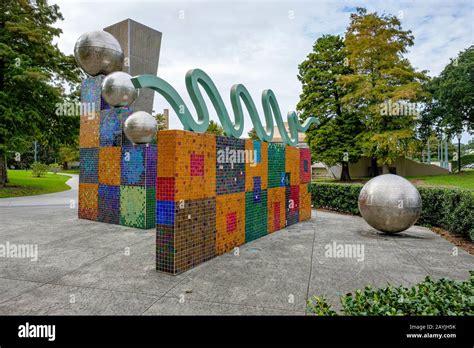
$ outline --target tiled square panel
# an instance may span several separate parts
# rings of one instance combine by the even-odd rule
[[[285,151],[285,173],[289,173],[290,183],[292,186],[301,184],[300,183],[300,149],[296,147],[292,146],[286,146]]]
[[[276,143],[268,143],[268,188],[274,188],[284,186],[285,171],[285,145]]]
[[[79,203],[78,210],[79,218],[93,220],[97,220],[98,208],[98,184],[84,183],[79,183]]]
[[[245,166],[245,191],[249,192],[253,191],[254,187],[254,182],[256,182],[252,179],[256,177],[260,178],[260,186],[263,190],[267,189],[268,185],[268,143],[249,139],[245,140],[245,149],[246,153],[251,160],[252,161],[246,161]]]
[[[111,223],[115,224],[119,224],[120,220],[120,186],[104,185],[100,184],[98,190],[98,203],[99,207],[97,220],[101,222]]]
[[[306,183],[310,183],[311,181],[311,157],[310,150],[307,148],[301,148],[300,151],[300,182],[301,184]]]
[[[103,147],[99,149],[99,183],[107,185],[120,186],[121,161],[121,147]]]
[[[269,233],[274,232],[285,227],[286,225],[286,211],[285,213],[286,205],[286,191],[285,187],[279,187],[277,188],[269,188],[267,192],[268,196],[267,212],[268,220],[268,224],[267,228]]]
[[[299,191],[300,185],[293,186],[285,187],[286,191],[286,226],[298,223],[299,221],[299,209],[300,205],[299,198],[300,200]]]
[[[311,194],[310,185],[312,184],[301,184],[299,188],[300,199],[299,220],[300,221],[302,221],[307,220],[311,218]]]
[[[175,266],[174,273],[180,273],[212,258],[216,256],[216,202],[215,198],[204,198],[204,199],[185,201],[184,204],[176,204],[174,247],[175,253],[174,264]]]
[[[245,243],[245,192],[222,195],[218,195],[216,198],[216,254],[219,255],[228,252]],[[231,227],[229,230],[229,223],[230,222]],[[231,217],[229,222],[229,216]]]
[[[262,190],[259,192],[246,192],[245,213],[245,242],[248,242],[266,235],[268,231],[267,206],[267,190]]]
[[[98,170],[99,156],[99,152],[98,148],[80,148],[80,172],[79,179],[80,183],[98,183]]]
[[[241,192],[245,192],[245,140],[222,136],[216,136],[216,191],[217,195]]]

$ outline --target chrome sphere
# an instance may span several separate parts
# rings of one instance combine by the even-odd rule
[[[358,205],[360,213],[367,223],[374,228],[380,231],[388,233],[397,233],[405,230],[412,226],[417,220],[421,214],[422,204],[421,196],[415,186],[403,177],[391,174],[384,174],[376,177],[367,182],[361,190],[358,200]]]
[[[129,106],[134,102],[138,95],[138,90],[134,86],[131,81],[131,76],[124,72],[118,71],[120,72],[114,72],[106,76],[102,83],[102,96],[106,102],[110,105],[115,107],[124,106]]]
[[[126,120],[124,124],[124,132],[127,137],[132,143],[136,144],[140,144],[149,143],[155,138],[158,128],[157,122],[155,118],[147,112],[142,111],[138,111],[131,114]]]
[[[84,71],[90,75],[95,76],[101,74],[108,74],[112,72],[122,70],[124,55],[122,48],[116,38],[110,33],[103,31],[91,31],[80,36],[75,45],[74,49],[74,53],[76,61]]]

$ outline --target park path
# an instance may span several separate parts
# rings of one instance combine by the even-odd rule
[[[273,314],[305,315],[306,300],[313,295],[325,295],[335,307],[339,309],[339,296],[369,285],[379,287],[388,284],[411,286],[428,276],[466,279],[474,266],[474,257],[424,227],[415,226],[404,232],[394,236],[380,234],[370,227],[362,218],[313,210],[312,219],[286,228],[241,246],[238,254],[230,253],[224,254],[179,275],[173,276],[155,271],[155,229],[143,230],[77,219],[77,208],[69,205],[69,199],[77,199],[77,188],[60,193],[12,200],[10,205],[0,207],[0,244],[32,244],[38,246],[38,261],[25,258],[0,258],[0,315],[41,315],[85,315],[128,314],[132,315],[233,314]],[[329,254],[328,250],[337,246],[363,248],[363,254],[340,257],[335,253]],[[77,175],[70,184],[77,186]]]
[[[71,200],[77,200],[78,195],[79,175],[75,174],[63,173],[58,173],[70,176],[72,177],[65,183],[72,188],[66,191],[59,192],[40,195],[19,197],[3,198],[0,199],[0,207],[22,207],[45,206],[68,206],[71,204]]]

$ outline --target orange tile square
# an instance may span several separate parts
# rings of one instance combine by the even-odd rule
[[[90,148],[99,147],[100,129],[100,118],[97,114],[92,114],[88,116],[80,116],[80,126],[79,147],[82,148]]]
[[[121,178],[121,147],[103,147],[99,149],[99,184],[113,185],[120,186]]]
[[[79,183],[79,197],[78,208],[79,218],[81,218],[93,220],[97,220],[98,208],[98,184],[88,183]]]
[[[302,221],[307,220],[311,218],[311,192],[308,192],[308,185],[311,185],[309,184],[301,184],[299,189],[299,193],[300,197],[299,198],[300,202],[299,215],[299,221]]]
[[[223,195],[218,195],[216,198],[216,254],[219,255],[231,251],[236,247],[245,243],[245,192],[237,193]]]
[[[285,171],[290,173],[290,186],[301,185],[300,178],[300,149],[296,147],[292,146],[286,146],[285,151]]]
[[[254,140],[248,138],[245,142],[245,152],[249,154],[252,153],[251,155],[247,155],[253,160],[253,164],[246,161],[245,166],[245,192],[252,192],[254,188],[253,187],[254,180],[252,179],[256,176],[260,176],[261,188],[263,190],[267,189],[268,185],[268,143],[264,142],[260,142],[261,144],[260,163],[255,163]]]
[[[279,187],[277,188],[269,188],[267,191],[268,206],[267,204],[268,212],[268,223],[267,225],[268,233],[271,233],[281,229],[285,228],[286,224],[286,187]],[[275,219],[277,214],[279,217],[279,221]],[[278,212],[278,214],[275,213]]]

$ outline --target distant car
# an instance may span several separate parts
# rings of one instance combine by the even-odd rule
[[[472,164],[468,164],[463,167],[463,168],[468,169],[474,169],[474,163],[470,163]]]

